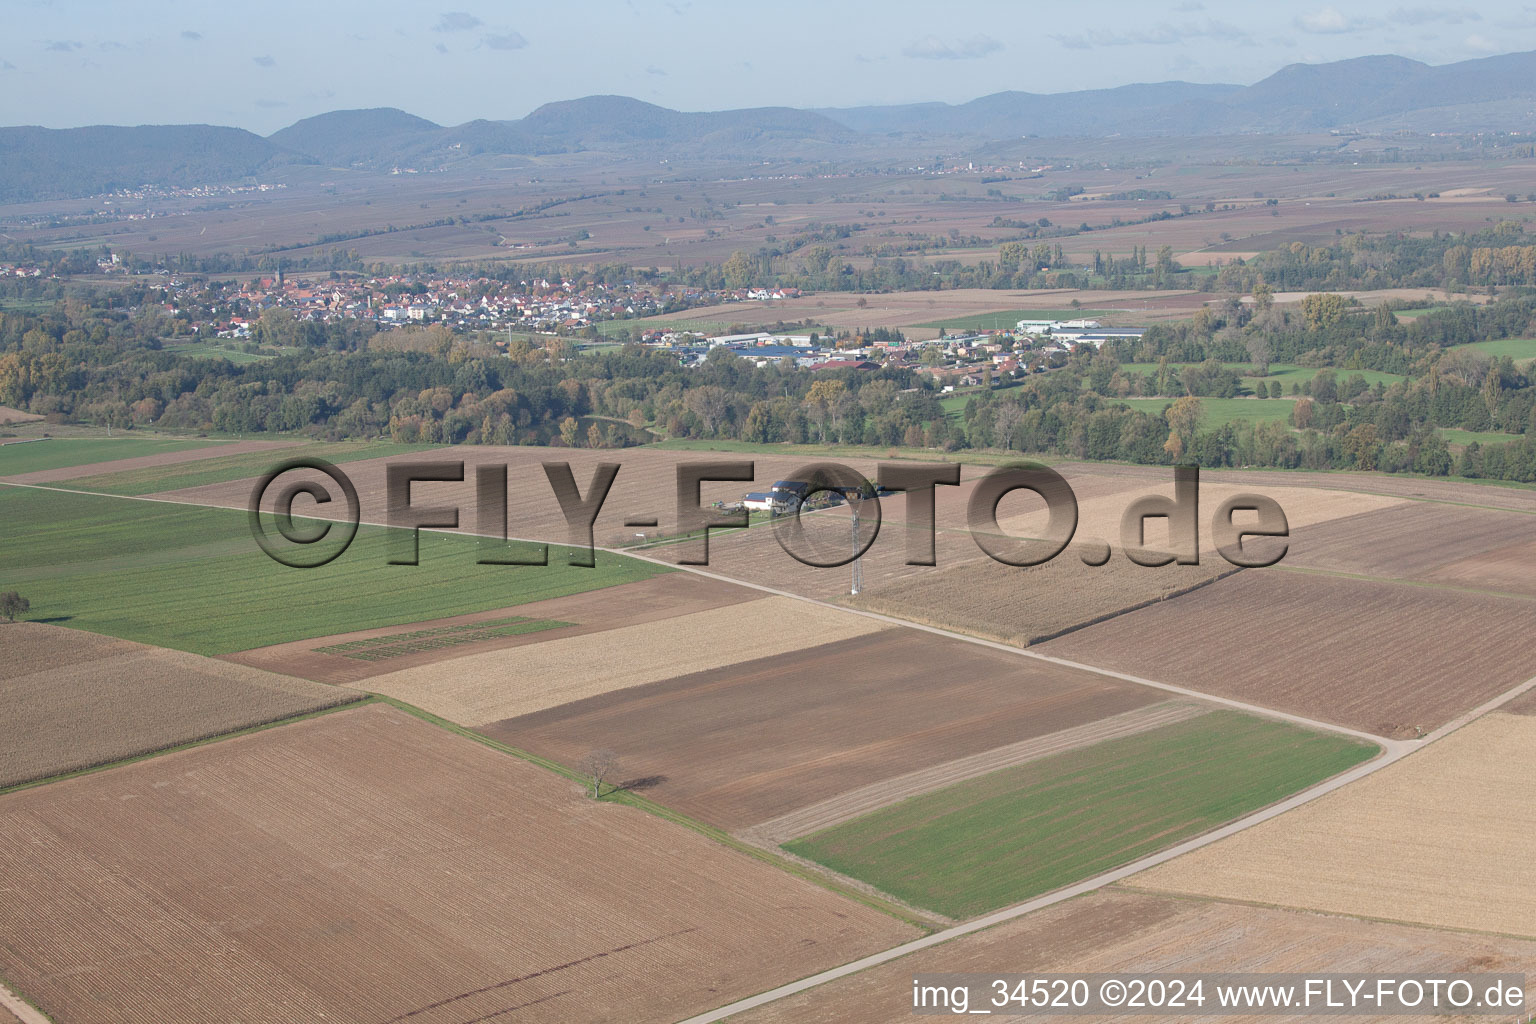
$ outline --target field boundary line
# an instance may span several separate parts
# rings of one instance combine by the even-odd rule
[[[353,690],[358,696],[329,706],[206,736],[143,752],[0,788],[0,798],[21,791],[85,776],[174,753],[354,708],[378,701],[378,696],[364,691]],[[316,684],[333,686],[336,690],[351,690],[354,688],[333,684]]]
[[[1011,655],[1035,659],[1188,697],[1224,705],[1256,715],[1284,720],[1317,730],[1351,736],[1391,749],[1401,742],[1343,726],[1229,698],[1222,697],[1117,671],[1052,656],[992,640],[808,596],[728,576],[696,566],[679,564],[630,550],[593,545],[593,551],[650,563],[672,571],[682,571],[770,594],[945,637],[990,648]],[[186,507],[219,509],[248,513],[248,508],[143,496],[109,494],[11,482],[0,479],[0,486],[19,487],[53,493],[71,493],[90,497],[142,501]],[[474,538],[486,536],[467,529],[421,528],[422,532]],[[506,541],[560,545],[555,541],[509,536]],[[358,525],[387,529],[402,528],[361,519]],[[325,522],[325,517],[303,517]]]
[[[825,873],[805,869],[770,850],[745,842],[726,831],[661,805],[640,794],[621,787],[604,795],[600,800],[622,804],[689,829],[728,848],[769,864],[830,891],[920,929],[930,930],[935,926],[930,913],[896,902],[886,895],[854,890],[840,885]],[[394,697],[373,694],[373,701],[386,704],[427,723],[544,769],[585,787],[586,781],[580,774],[555,761],[498,741]]]
[[[861,787],[740,830],[737,835],[777,846],[788,839],[807,836],[919,795],[1030,762],[1113,739],[1135,735],[1204,715],[1212,709],[1192,703],[1173,700],[1159,702],[1094,721],[952,760]]]
[[[1276,564],[1274,568],[1288,573],[1350,579],[1355,581],[1407,586],[1456,593],[1531,601],[1536,601],[1536,596],[1525,594],[1474,587],[1460,586],[1436,581],[1365,574],[1308,566],[1286,566]]]
[[[1225,896],[1157,889],[1126,883],[1116,883],[1106,888],[1115,891],[1170,899],[1304,913],[1327,917],[1342,917],[1433,932],[1448,932],[1466,935],[1531,942],[1536,939],[1536,934],[1523,934],[1484,930],[1450,925],[1433,925],[1418,921],[1392,918],[1366,914],[1327,910],[1304,906],[1248,900]]]
[[[1536,677],[1532,677],[1409,745],[1396,742],[1377,757],[1259,811],[1163,851],[1013,907],[1006,908],[812,976],[684,1020],[679,1024],[709,1024],[907,955],[985,929],[1105,887],[1188,853],[1239,833],[1320,798],[1390,766],[1535,688]]]

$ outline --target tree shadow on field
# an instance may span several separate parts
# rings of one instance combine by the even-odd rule
[[[617,790],[638,792],[654,788],[668,782],[668,777],[664,775],[652,775],[628,780],[615,787]]]
[[[52,624],[60,623],[70,621],[75,617],[71,615],[61,615],[63,616],[41,617],[29,617],[17,620],[37,623]]]

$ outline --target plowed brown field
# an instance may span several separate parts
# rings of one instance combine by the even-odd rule
[[[488,736],[571,765],[591,749],[612,748],[624,761],[628,777],[648,779],[648,796],[726,828],[748,826],[881,780],[1114,715],[1164,698],[1158,691],[913,630],[897,629],[617,692],[481,728]]]
[[[917,972],[1034,973],[1118,972],[1187,974],[1205,972],[1314,972],[1427,974],[1500,971],[1536,975],[1536,942],[1453,933],[1331,916],[1109,889],[1099,891],[914,954],[732,1017],[732,1024],[895,1024],[912,1020],[912,977]],[[1303,1022],[1316,1016],[1166,1016],[1142,1014],[1094,1018],[1100,1020],[1158,1024],[1173,1021]],[[1350,1016],[1351,1021],[1403,1022],[1404,1017]]]
[[[1416,727],[1431,729],[1536,675],[1536,650],[1527,641],[1528,625],[1536,609],[1529,600],[1277,569],[1249,570],[1168,602],[1160,603],[1054,639],[1039,648],[1046,654],[1354,727],[1383,736],[1414,736]]]
[[[1446,582],[1463,586],[1536,593],[1536,515],[1439,503],[1413,502],[1297,530],[1284,564],[1364,575]]]
[[[639,810],[585,798],[565,779],[387,707],[372,705],[0,798],[1,973],[57,1020],[70,1022],[359,1021],[453,1024],[494,1019],[672,1021],[915,936],[906,925]]]
[[[0,623],[0,722],[5,740],[0,743],[0,787],[100,764],[362,698],[363,694],[208,658],[39,623]]]

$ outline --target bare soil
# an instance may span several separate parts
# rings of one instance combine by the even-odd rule
[[[669,1022],[915,937],[914,928],[640,810],[585,798],[571,781],[385,706],[371,705],[0,798],[0,870],[8,894],[0,903],[0,972],[58,1021],[164,1022],[332,1020],[448,1024],[488,1020]]]
[[[40,623],[0,623],[0,708],[4,708],[5,740],[0,746],[0,787],[35,780],[277,720],[361,698],[362,694],[183,652],[167,650]]]
[[[1310,913],[1163,896],[1110,887],[840,979],[731,1018],[734,1024],[890,1024],[912,1020],[912,976],[918,972],[1015,973],[1135,972],[1140,973],[1254,972],[1271,973],[1318,971],[1392,974],[1500,971],[1536,974],[1536,942],[1466,934]],[[1117,1015],[1103,1020],[1159,1024],[1206,1018],[1151,1015]],[[1286,1016],[1228,1017],[1223,1021],[1301,1022],[1315,1017]],[[1404,1018],[1359,1016],[1350,1020],[1389,1023]]]
[[[1429,731],[1536,674],[1536,652],[1525,638],[1536,605],[1527,599],[1278,569],[1249,570],[1185,595],[1073,632],[1040,646],[1051,655],[1340,724],[1389,737],[1412,737],[1420,727]]]
[[[722,827],[741,828],[909,772],[1088,723],[1158,701],[1157,691],[914,630],[898,629],[630,689],[483,727],[485,735],[571,765],[591,749],[609,748],[621,755],[629,778],[644,780],[648,796]]]

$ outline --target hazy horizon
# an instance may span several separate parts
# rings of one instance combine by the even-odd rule
[[[1299,9],[1218,7],[1194,1],[1150,7],[1114,0],[1020,14],[1017,7],[990,0],[961,0],[931,33],[912,30],[932,9],[904,0],[888,5],[877,24],[853,12],[791,0],[764,17],[682,1],[611,3],[568,20],[552,9],[513,14],[463,0],[445,0],[457,9],[422,9],[396,0],[380,5],[349,0],[320,9],[281,0],[247,14],[172,1],[151,15],[94,0],[52,4],[29,0],[17,6],[0,57],[0,123],[60,128],[97,124],[206,123],[242,127],[264,135],[304,118],[336,109],[396,107],[445,125],[520,118],[545,103],[596,94],[621,94],[683,111],[763,106],[830,107],[936,101],[956,103],[1004,90],[1050,93],[1173,80],[1249,85],[1288,65],[1392,53],[1435,65],[1536,48],[1536,7],[1506,1],[1481,7],[1375,2]]]

